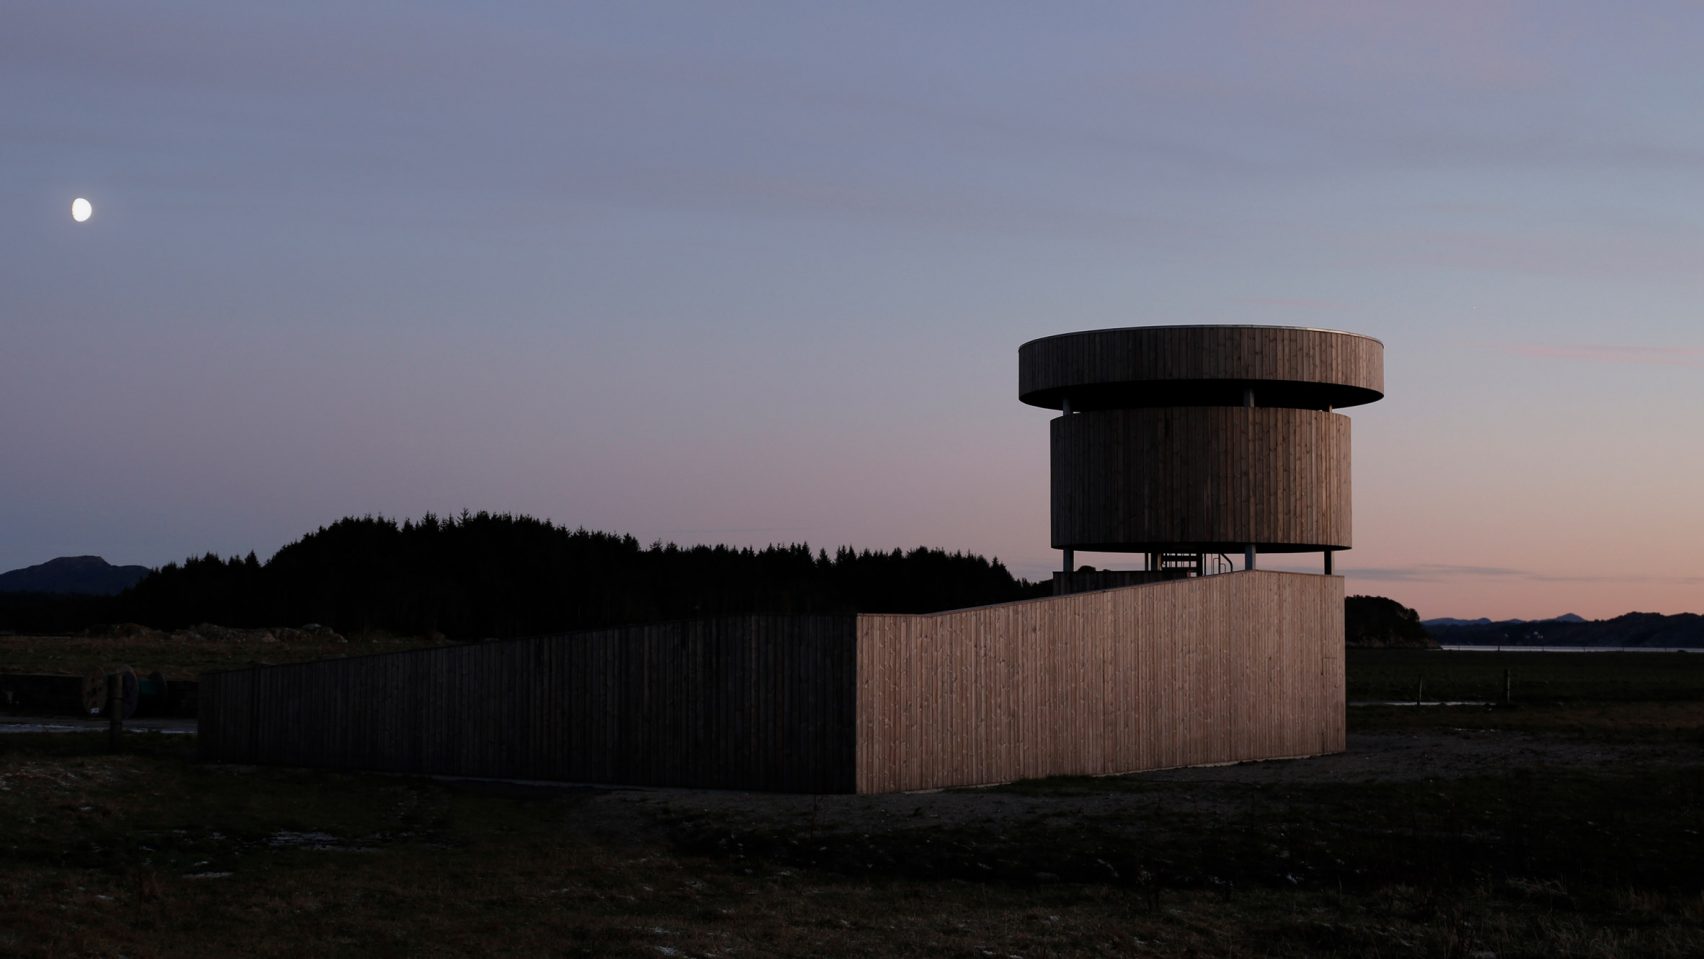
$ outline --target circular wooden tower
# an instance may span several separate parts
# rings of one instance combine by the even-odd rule
[[[1383,344],[1368,336],[1307,327],[1227,326],[1156,326],[1085,331],[1044,337],[1024,344],[1019,351],[1020,400],[1063,413],[1051,422],[1051,540],[1064,553],[1066,574],[1072,571],[1074,550],[1144,553],[1153,576],[1206,573],[1211,558],[1242,552],[1246,569],[1260,552],[1324,552],[1325,572],[1331,572],[1333,551],[1351,548],[1350,422],[1335,409],[1377,401],[1383,396]]]

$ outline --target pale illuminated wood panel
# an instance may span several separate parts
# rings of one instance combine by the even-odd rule
[[[1334,577],[1257,570],[921,616],[858,616],[856,789],[864,793],[987,783],[1054,775],[1098,775],[1187,765],[1324,754],[1344,749],[1342,579]]]

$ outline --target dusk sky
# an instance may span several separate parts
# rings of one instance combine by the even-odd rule
[[[960,548],[997,557],[1025,577],[1048,575],[1048,412],[1017,402],[1017,349],[1023,341],[1067,330],[1166,323],[1250,323],[1345,328],[1385,342],[1387,399],[1353,411],[1355,550],[1338,557],[1350,591],[1389,595],[1431,617],[1704,611],[1704,121],[1703,9],[1692,3],[1356,3],[82,4],[8,4],[0,46],[0,571],[83,552],[153,566],[208,551],[266,556],[341,515],[506,510],[663,541]],[[1083,563],[1133,566],[1138,558],[1079,553]],[[94,203],[88,223],[69,216],[76,196]]]

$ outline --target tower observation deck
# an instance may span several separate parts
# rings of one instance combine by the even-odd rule
[[[1062,411],[1051,423],[1051,545],[1065,551],[1066,574],[1071,573],[1074,550],[1145,553],[1151,573],[1187,567],[1180,556],[1194,554],[1194,573],[1205,572],[1207,555],[1243,553],[1245,567],[1253,568],[1257,553],[1321,552],[1329,574],[1334,551],[1351,548],[1350,419],[1334,411],[1383,398],[1383,344],[1370,336],[1294,326],[1138,326],[1060,334],[1026,342],[1019,349],[1019,398],[1023,403]]]

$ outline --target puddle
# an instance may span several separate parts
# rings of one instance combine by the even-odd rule
[[[65,733],[99,731],[106,731],[108,727],[106,721],[24,722],[0,720],[0,733]],[[191,720],[168,725],[164,722],[140,724],[131,721],[125,724],[124,731],[128,733],[158,733],[168,735],[193,735],[196,730]]]
[[[1426,701],[1418,702],[1411,700],[1388,700],[1386,701],[1351,701],[1346,704],[1352,707],[1365,706],[1493,706],[1498,704],[1493,701]]]

